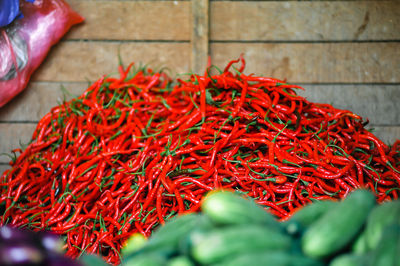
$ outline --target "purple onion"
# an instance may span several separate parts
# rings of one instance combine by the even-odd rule
[[[39,233],[39,235],[40,241],[43,247],[49,252],[63,253],[63,242],[58,235],[55,234],[47,231],[43,231]]]
[[[44,265],[49,266],[84,266],[77,260],[72,259],[60,254],[50,253],[52,254],[48,254]]]
[[[27,243],[7,243],[9,244],[4,244],[0,246],[0,265],[43,265],[44,259],[44,255],[40,249]]]
[[[1,227],[0,228],[0,243],[10,243],[10,241],[14,243],[21,242],[31,242],[35,239],[35,234],[32,232],[25,230],[6,225]]]

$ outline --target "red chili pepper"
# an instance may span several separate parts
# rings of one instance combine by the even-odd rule
[[[359,187],[369,188],[375,192],[379,201],[398,198],[397,189],[400,185],[399,140],[391,148],[363,128],[365,124],[360,117],[346,110],[337,109],[330,105],[313,103],[297,95],[294,89],[301,88],[277,79],[244,74],[245,61],[241,56],[238,60],[230,62],[223,72],[217,75],[192,75],[187,81],[179,80],[173,81],[163,73],[157,73],[149,69],[141,69],[131,76],[129,68],[119,67],[120,76],[115,78],[101,78],[93,84],[79,97],[54,108],[40,120],[32,137],[32,142],[25,150],[15,149],[20,154],[0,179],[0,203],[7,207],[0,224],[10,223],[31,228],[47,228],[66,237],[67,255],[77,258],[83,249],[91,252],[106,251],[105,260],[113,264],[119,264],[118,252],[129,235],[138,232],[148,237],[157,225],[164,222],[167,214],[199,211],[203,194],[216,188],[239,190],[254,198],[280,219],[287,217],[313,199],[338,199],[344,197],[352,190]],[[229,72],[234,64],[240,61],[242,66]]]

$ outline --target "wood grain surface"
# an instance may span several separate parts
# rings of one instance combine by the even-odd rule
[[[73,9],[78,11],[85,18],[85,22],[69,33],[67,37],[69,39],[111,40],[168,40],[173,41],[190,40],[190,33],[191,35],[189,20],[191,17],[190,1],[99,1],[75,0],[73,1],[68,1]]]
[[[88,82],[70,83],[48,82],[32,82],[20,95],[2,108],[0,108],[0,123],[13,122],[27,122],[36,123],[46,114],[50,112],[51,108],[60,104],[65,100],[69,100],[77,96],[81,95],[88,86]],[[61,89],[65,87],[65,90]]]
[[[0,164],[0,175],[2,175],[2,173],[6,170],[10,168],[11,167],[7,164]]]
[[[250,40],[305,40],[309,41],[332,40],[400,40],[400,1],[394,1],[232,1],[210,1],[210,36],[211,40],[233,40],[237,41]],[[191,10],[189,1],[99,1],[76,0],[69,1],[72,7],[85,17],[86,22],[66,36],[70,39],[115,40],[171,40],[175,41],[190,40],[190,24]]]
[[[191,2],[192,18],[191,22],[192,32],[190,41],[191,47],[191,56],[190,61],[191,65],[191,69],[193,73],[199,74],[203,73],[205,68],[206,68],[209,54],[209,0],[192,0]]]
[[[40,67],[31,80],[38,81],[95,81],[104,75],[108,75],[117,72],[118,66],[118,58],[121,57],[124,63],[128,64],[131,62],[147,64],[151,66],[156,70],[165,67],[169,68],[173,74],[187,72],[189,68],[190,60],[189,49],[190,51],[189,43],[149,43],[143,42],[139,43],[135,42],[114,42],[98,41],[94,42],[72,41],[69,41],[60,43],[52,49],[47,59]]]
[[[244,54],[247,64],[246,72],[259,74],[287,80],[294,83],[400,83],[400,56],[395,56],[400,53],[400,43],[378,42],[380,43],[284,43],[280,44],[270,43],[211,43],[210,50],[213,64],[223,68],[231,59],[238,58],[240,54]],[[112,73],[117,70],[119,54],[125,63],[135,62],[148,64],[155,68],[166,67],[172,70],[172,73],[185,73],[190,71],[190,43],[179,43],[93,42],[67,41],[59,44],[52,50],[49,56],[33,77],[33,81],[77,81],[96,80],[103,75]]]
[[[367,40],[400,40],[400,1],[294,1],[275,1],[271,2],[257,1],[242,1],[234,2],[216,1],[211,4],[210,15],[213,27],[211,27],[211,40],[264,40],[275,41],[279,40],[292,41]]]
[[[0,163],[8,163],[11,159],[2,153],[11,153],[12,149],[19,148],[22,146],[19,144],[27,144],[31,139],[33,133],[36,127],[36,123],[0,123],[1,141],[0,159]]]
[[[384,43],[283,43],[279,44],[271,43],[231,43],[227,45],[223,43],[216,43],[211,45],[211,54],[214,64],[220,66],[224,65],[233,58],[237,58],[242,52],[248,63],[247,72],[259,74],[287,80],[288,82],[297,83],[396,83],[400,82],[400,56],[394,56],[400,53],[400,43]]]
[[[304,96],[310,101],[315,102],[332,104],[336,108],[349,110],[369,120],[370,124],[382,126],[393,125],[400,125],[400,105],[398,101],[400,98],[400,85],[303,85],[306,91],[298,91],[298,94]],[[400,139],[400,135],[396,136]]]

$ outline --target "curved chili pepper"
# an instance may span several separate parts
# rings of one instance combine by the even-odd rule
[[[131,71],[132,66],[118,68],[120,77],[104,77],[95,82],[79,97],[54,108],[40,120],[26,149],[14,149],[20,155],[11,162],[12,168],[4,172],[0,179],[0,201],[6,208],[0,224],[10,223],[31,228],[48,229],[66,236],[67,254],[76,258],[85,248],[90,252],[99,253],[102,248],[105,260],[113,264],[119,264],[118,252],[130,234],[138,232],[148,237],[155,228],[173,214],[199,211],[203,194],[216,188],[239,190],[254,198],[280,219],[288,217],[295,211],[315,199],[337,199],[345,197],[350,191],[358,187],[365,187],[374,191],[379,201],[397,198],[400,185],[400,140],[390,148],[364,128],[365,122],[351,111],[337,109],[330,105],[313,103],[296,94],[295,89],[302,88],[277,79],[244,74],[245,60],[241,57],[233,61],[219,74],[192,75],[185,81],[178,78],[175,82],[163,73],[144,68]],[[241,66],[235,70],[232,65],[240,62]]]

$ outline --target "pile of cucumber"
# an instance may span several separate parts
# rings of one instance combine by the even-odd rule
[[[224,266],[271,265],[276,266],[285,265],[317,266],[322,265],[339,266],[356,265],[379,266],[400,265],[398,257],[400,253],[400,200],[377,204],[374,195],[369,191],[360,189],[350,193],[348,197],[341,201],[319,201],[306,206],[298,211],[287,221],[279,222],[271,215],[251,200],[230,192],[212,192],[203,200],[201,213],[184,215],[173,218],[153,233],[147,241],[140,235],[136,235],[129,239],[122,251],[122,265],[133,266],[144,266],[161,265],[172,266],[217,265]]]

